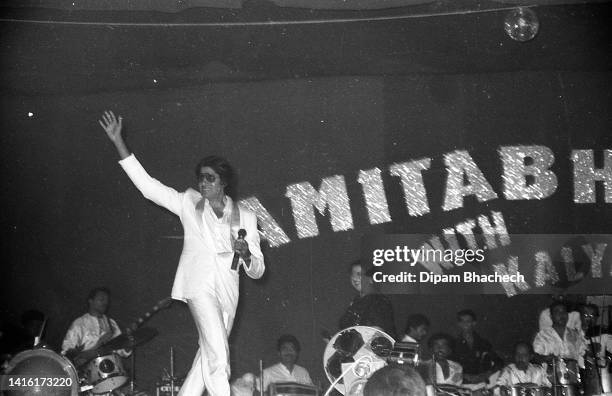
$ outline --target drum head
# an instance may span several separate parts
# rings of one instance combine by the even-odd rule
[[[2,388],[7,396],[25,395],[58,396],[77,396],[79,389],[79,381],[75,367],[68,359],[48,349],[40,348],[21,352],[10,361],[6,373],[2,380]],[[16,379],[25,379],[17,387]],[[9,388],[9,384],[14,386]]]
[[[323,357],[323,363],[326,375],[329,380],[332,384],[341,373],[343,367],[352,362],[361,361],[356,367],[357,372],[348,374],[344,378],[349,378],[351,383],[356,383],[359,378],[363,379],[367,379],[372,373],[386,364],[386,359],[385,352],[390,352],[395,342],[394,339],[383,331],[372,327],[362,326],[354,326],[346,329],[342,330],[332,337],[326,347]],[[335,385],[335,389],[346,396],[344,380]]]

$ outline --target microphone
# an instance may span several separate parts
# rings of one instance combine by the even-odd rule
[[[233,258],[233,260],[231,266],[231,270],[237,270],[238,266],[238,262],[240,257],[238,253],[236,252],[235,251]],[[237,240],[243,240],[246,235],[246,230],[241,228],[238,232],[238,236]]]

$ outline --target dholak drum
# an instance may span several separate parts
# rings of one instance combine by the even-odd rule
[[[125,371],[120,357],[115,354],[111,354],[109,355],[101,356],[94,359],[88,363],[83,371],[83,374],[86,378],[89,384],[93,386],[91,392],[95,394],[110,392],[124,385],[129,380]]]
[[[285,382],[281,383],[271,383],[269,386],[269,396],[318,396],[319,392],[317,387],[313,385],[308,385],[291,382]]]
[[[554,383],[557,385],[567,385],[571,384],[575,385],[579,383],[580,381],[579,369],[577,361],[573,359],[559,358],[555,360],[556,370],[556,380]]]
[[[2,380],[1,386],[2,394],[8,396],[24,395],[31,396],[37,395],[46,396],[77,396],[79,392],[79,379],[74,365],[67,359],[49,349],[39,348],[24,351],[15,356],[9,363]]]

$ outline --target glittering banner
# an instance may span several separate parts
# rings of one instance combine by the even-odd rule
[[[504,147],[500,148],[500,154],[504,169],[503,178],[505,190],[505,198],[511,200],[528,199],[543,199],[553,194],[557,188],[557,177],[549,168],[554,162],[554,154],[548,147],[542,146],[515,146],[513,147]],[[525,165],[526,158],[533,161],[532,165]],[[528,185],[527,175],[533,178],[533,182]]]
[[[369,218],[370,224],[379,224],[392,221],[391,220],[381,175],[381,171],[378,167],[373,169],[359,171],[358,182],[362,185],[363,193]]]
[[[305,238],[318,236],[319,232],[314,210],[315,207],[322,215],[326,214],[326,209],[329,209],[330,221],[333,231],[345,231],[353,228],[353,224],[348,195],[345,182],[343,176],[333,176],[324,179],[321,183],[320,190],[316,191],[309,182],[305,182],[289,185],[286,191],[286,195],[291,201],[296,229],[299,238]]]
[[[497,195],[480,170],[468,152],[459,150],[454,152],[449,153],[444,156],[444,162],[447,168],[448,174],[443,210],[448,211],[463,207],[463,198],[470,195],[475,195],[479,202],[483,202],[498,198]],[[464,182],[464,178],[468,181],[466,185]]]
[[[423,182],[422,171],[430,168],[431,158],[422,159],[398,164],[392,164],[389,169],[391,175],[400,177],[403,189],[405,201],[408,212],[411,216],[420,216],[429,213],[430,210],[427,199],[426,191]]]
[[[594,154],[593,150],[572,150],[572,160],[574,164],[574,202],[579,203],[592,203],[596,202],[595,191],[595,181],[603,182],[604,190],[604,199],[606,203],[612,203],[612,150],[603,150],[603,168],[597,169],[595,166]]]

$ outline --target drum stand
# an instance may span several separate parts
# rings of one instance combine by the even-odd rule
[[[556,362],[557,362],[557,358],[553,356],[552,365],[553,380],[552,385],[552,395],[554,396],[558,396],[557,391],[558,393],[558,383]]]
[[[131,356],[131,368],[130,391],[130,395],[134,395],[135,383],[135,357],[136,353],[134,340],[132,337],[130,342],[131,344],[132,355]]]

